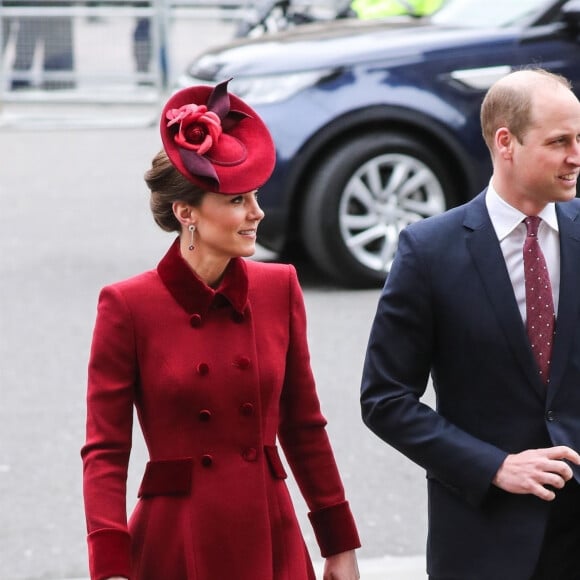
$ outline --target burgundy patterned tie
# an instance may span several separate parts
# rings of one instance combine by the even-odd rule
[[[527,228],[527,234],[524,245],[523,252],[526,298],[527,333],[538,365],[541,378],[546,384],[549,380],[549,371],[554,331],[554,321],[555,317],[551,285],[545,259],[538,242],[537,235],[539,225],[541,218],[534,216],[528,216],[524,221]]]

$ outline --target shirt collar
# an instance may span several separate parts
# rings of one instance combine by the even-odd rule
[[[492,223],[499,241],[503,241],[527,216],[506,202],[496,191],[491,180],[490,180],[485,199],[487,209]],[[554,203],[548,203],[538,215],[549,227],[558,232],[558,223]]]

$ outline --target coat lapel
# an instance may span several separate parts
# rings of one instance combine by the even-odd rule
[[[467,229],[467,246],[480,277],[484,288],[499,325],[516,359],[531,385],[541,398],[545,399],[545,387],[540,379],[526,333],[500,246],[485,205],[485,191],[466,206],[466,213],[463,226]]]
[[[577,333],[576,329],[580,304],[580,222],[577,204],[564,203],[556,205],[559,226],[560,248],[560,287],[558,313],[556,324],[556,332],[551,363],[551,384],[554,389],[549,389],[548,402],[552,399],[561,381],[566,366],[573,340]]]

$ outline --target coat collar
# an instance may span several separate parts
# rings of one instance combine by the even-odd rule
[[[217,289],[213,289],[197,277],[180,253],[179,238],[177,238],[167,252],[158,265],[157,270],[161,280],[178,304],[191,315],[197,314],[203,317],[214,303],[217,304],[224,299],[229,302],[236,312],[243,315],[248,299],[248,279],[245,261],[241,258],[233,258],[228,265],[222,281]]]

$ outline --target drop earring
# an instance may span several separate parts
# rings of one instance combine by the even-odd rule
[[[190,243],[191,244],[187,247],[190,251],[194,250],[194,233],[196,228],[194,224],[190,224],[188,228],[191,234]]]

